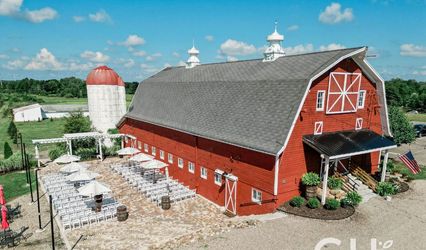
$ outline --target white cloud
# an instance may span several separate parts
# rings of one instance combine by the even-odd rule
[[[186,66],[186,63],[185,62],[181,60],[181,62],[180,60],[177,64],[177,66]]]
[[[56,18],[58,16],[57,11],[49,7],[47,7],[37,10],[31,10],[33,11],[27,10],[24,13],[24,15],[25,19],[31,22],[35,23],[39,23],[43,22],[47,20],[52,20]]]
[[[234,56],[227,56],[227,61],[229,62],[238,61],[238,58]]]
[[[9,59],[9,56],[4,54],[0,54],[0,59]]]
[[[305,45],[302,44],[291,47],[288,47],[284,48],[285,53],[288,55],[300,54],[312,52],[314,51],[314,47],[313,44],[307,44]]]
[[[95,13],[89,14],[89,19],[94,22],[107,23],[105,22],[111,23],[112,21],[111,17],[109,15],[105,10],[101,9],[99,11]]]
[[[83,16],[73,16],[74,23],[75,22],[81,22],[85,21],[86,18]]]
[[[10,70],[14,70],[23,68],[26,64],[27,62],[25,60],[21,59],[15,59],[17,60],[8,61],[6,64],[2,65],[2,67]]]
[[[402,44],[400,47],[400,55],[402,56],[421,57],[426,57],[426,48],[425,46],[410,44]]]
[[[154,53],[154,54],[146,56],[145,60],[148,61],[155,61],[157,58],[162,56],[162,54],[160,53]]]
[[[45,7],[37,10],[29,10],[21,11],[21,7],[24,0],[0,0],[0,15],[5,16],[9,16],[22,19],[34,23],[40,23],[45,21],[54,19],[58,16],[57,11],[49,7]]]
[[[413,73],[413,75],[415,75],[426,76],[426,65],[421,67],[420,68],[419,70],[415,70]]]
[[[326,45],[321,45],[320,47],[320,51],[324,51],[333,50],[343,49],[346,48],[344,45],[333,43]]]
[[[24,68],[27,70],[59,70],[63,69],[63,68],[62,64],[58,61],[54,55],[45,48],[42,48],[35,58],[32,59]]]
[[[104,63],[108,61],[109,61],[109,56],[97,51],[98,52],[89,51],[85,51],[79,55],[81,56],[81,57],[90,61],[100,63]]]
[[[299,29],[299,26],[297,25],[292,25],[288,27],[287,30],[290,31],[295,31]]]
[[[140,50],[136,51],[136,50],[131,53],[135,56],[142,57],[146,56],[148,54],[144,51]]]
[[[177,58],[181,57],[179,56],[181,55],[177,52],[173,52],[172,55]]]
[[[133,34],[132,34],[127,37],[127,39],[123,42],[119,43],[119,45],[122,45],[128,47],[132,47],[139,46],[145,44],[145,39],[137,35]]]
[[[130,68],[134,66],[135,64],[134,60],[133,59],[129,59],[125,62],[124,62],[123,66],[127,68]]]
[[[247,55],[253,54],[257,52],[257,50],[255,46],[244,42],[231,39],[229,39],[220,45],[220,53],[228,56]]]
[[[331,3],[331,5],[327,6],[325,10],[319,14],[319,21],[323,23],[330,24],[336,24],[342,22],[348,22],[353,20],[354,16],[351,8],[345,8],[342,13],[341,6],[339,3]]]
[[[141,68],[144,72],[149,73],[155,73],[159,71],[156,67],[151,66],[153,65],[144,64],[144,63],[140,65]]]
[[[66,70],[71,71],[88,71],[95,67],[96,65],[90,62],[85,63],[81,63],[77,61],[70,61],[66,67]]]
[[[212,42],[214,40],[214,36],[210,35],[206,35],[205,38],[207,41]]]
[[[166,63],[162,66],[165,68],[170,67],[172,67],[172,65],[168,63]]]
[[[0,15],[7,16],[13,15],[19,12],[22,4],[23,0],[1,0],[0,3]]]

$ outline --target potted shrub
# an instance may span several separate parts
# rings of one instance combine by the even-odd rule
[[[311,198],[310,198],[307,203],[307,206],[312,209],[315,209],[319,207],[320,205],[320,201],[315,197]]]
[[[311,198],[316,196],[316,191],[317,187],[320,183],[320,179],[319,175],[313,172],[308,172],[310,173],[305,173],[302,177],[302,182],[305,187],[305,195],[307,199]]]
[[[290,202],[290,205],[293,207],[300,207],[304,204],[305,200],[303,197],[299,196],[296,196],[292,198]]]

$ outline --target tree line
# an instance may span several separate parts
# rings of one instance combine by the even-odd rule
[[[424,82],[413,80],[404,80],[399,78],[395,78],[385,82],[386,94],[387,102],[389,106],[403,107],[407,111],[415,110],[421,112],[426,112],[426,82]]]
[[[87,96],[86,84],[84,80],[74,77],[68,77],[68,78],[44,80],[37,80],[29,78],[25,78],[21,80],[5,81],[0,81],[0,89],[1,93],[13,93],[26,94],[48,96],[53,96],[73,98],[83,98]],[[126,82],[125,84],[126,94],[134,94],[138,85],[138,82]]]

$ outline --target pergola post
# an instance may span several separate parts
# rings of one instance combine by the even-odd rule
[[[387,168],[388,158],[389,154],[388,150],[385,150],[385,152],[382,168],[381,178],[380,182],[384,182],[385,180]]]
[[[40,160],[39,151],[38,144],[36,144],[35,147],[35,156],[37,160],[37,167],[40,168]]]
[[[167,167],[166,165],[165,170],[166,179],[169,179],[169,175],[168,166]]]
[[[72,155],[73,154],[72,149],[72,140],[67,140],[67,142],[69,150],[69,155]]]
[[[103,159],[102,144],[102,138],[100,138],[98,139],[99,151],[101,162]]]
[[[124,137],[121,137],[121,149],[125,148],[124,147]]]
[[[326,201],[327,188],[328,182],[329,167],[329,163],[330,161],[328,156],[325,156],[325,162],[324,169],[323,182],[322,191],[321,200],[321,204],[324,205]]]

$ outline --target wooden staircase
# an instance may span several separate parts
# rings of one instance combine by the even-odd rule
[[[362,182],[375,192],[376,192],[376,190],[378,183],[373,177],[364,170],[358,166],[356,166],[350,170],[352,174],[362,181]]]

